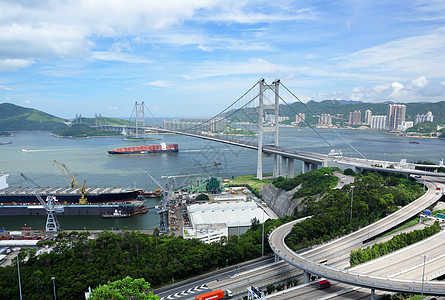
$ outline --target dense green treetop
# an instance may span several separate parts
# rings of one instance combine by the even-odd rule
[[[150,284],[146,282],[144,278],[137,279],[133,279],[128,276],[120,280],[112,282],[109,281],[106,285],[101,285],[93,290],[88,299],[91,300],[106,300],[113,299],[118,300],[137,299],[141,299],[156,300],[160,298],[152,293],[153,292],[149,292],[150,288]]]
[[[406,132],[427,133],[432,133],[437,132],[437,124],[433,122],[426,121],[415,125],[412,127],[406,130]]]
[[[277,188],[281,188],[287,191],[291,190],[300,185],[301,185],[300,189],[296,192],[294,194],[293,198],[298,198],[306,196],[312,196],[317,194],[324,193],[330,190],[337,185],[338,177],[333,175],[333,170],[329,168],[321,168],[317,170],[295,176],[294,178],[286,179],[282,177],[279,177],[272,182]]]
[[[295,224],[287,240],[287,244],[294,250],[317,244],[348,233],[376,221],[397,210],[399,206],[405,206],[423,194],[422,187],[413,180],[400,176],[391,176],[370,172],[364,172],[363,174],[357,175],[353,185],[347,185],[340,189],[335,189],[328,192],[320,199],[314,199],[308,195],[295,210],[295,216],[299,218],[305,216],[313,216],[311,218],[299,223]],[[352,220],[350,217],[351,203],[352,201]]]

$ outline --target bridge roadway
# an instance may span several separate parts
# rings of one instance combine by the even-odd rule
[[[320,259],[328,259],[329,263],[356,248],[363,246],[363,242],[386,231],[395,226],[405,221],[424,210],[440,198],[442,194],[436,194],[436,186],[441,186],[442,190],[445,186],[445,181],[443,180],[424,178],[429,191],[415,201],[392,214],[368,226],[339,239],[330,242],[305,252],[301,254],[297,254],[285,245],[284,240],[286,236],[290,233],[293,226],[298,220],[283,225],[273,231],[269,236],[269,242],[272,249],[276,255],[288,263],[302,270],[307,273],[317,275],[348,284],[374,289],[398,292],[417,293],[421,293],[422,287],[422,281],[418,280],[390,277],[380,275],[364,274],[350,270],[343,270],[316,263]],[[424,294],[445,295],[445,282],[425,281]]]
[[[439,177],[445,177],[445,173],[438,173],[413,169],[416,165],[422,167],[426,165],[409,164],[411,168],[405,168],[401,167],[399,162],[392,162],[372,160],[348,157],[338,157],[305,151],[290,149],[280,146],[264,145],[262,151],[267,154],[276,154],[286,158],[299,160],[309,164],[327,167],[342,165],[360,170],[367,170],[380,171],[392,173],[399,173]],[[158,127],[149,127],[140,127],[141,130],[147,130],[177,134],[218,142],[254,150],[258,150],[258,144],[245,141],[236,141],[222,138],[217,135],[187,132],[176,130],[166,129]],[[387,165],[385,166],[393,165],[394,168],[375,167],[376,164]],[[118,126],[106,125],[109,127],[113,127],[117,128],[122,126]],[[437,168],[442,166],[436,165],[428,166]]]

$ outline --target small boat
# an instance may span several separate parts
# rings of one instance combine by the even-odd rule
[[[164,191],[158,188],[154,191],[141,191],[139,195],[143,197],[153,198],[160,197],[162,196],[163,192]]]
[[[419,144],[419,142],[415,141],[409,141],[410,144]]]
[[[127,218],[131,216],[131,215],[126,213],[122,213],[122,211],[118,210],[116,210],[112,213],[114,214],[106,214],[102,215],[102,218]]]
[[[11,141],[8,141],[4,142],[0,142],[0,145],[7,145],[13,143]]]
[[[213,162],[213,166],[217,166],[222,164],[218,162]]]
[[[21,149],[18,151],[23,152],[27,152],[29,151],[25,149]]]

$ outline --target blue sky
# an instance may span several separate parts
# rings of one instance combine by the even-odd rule
[[[16,0],[0,0],[0,103],[7,102],[38,109],[61,117],[72,118],[77,114],[91,118],[96,112],[106,116],[130,117],[135,101],[143,101],[157,117],[197,116],[214,116],[238,98],[261,78],[271,83],[277,77],[303,101],[331,99],[359,100],[366,102],[434,102],[445,100],[445,2],[441,0],[419,1],[343,1],[181,0],[135,0],[129,1],[107,0],[38,1]]]

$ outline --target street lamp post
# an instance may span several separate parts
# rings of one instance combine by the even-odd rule
[[[20,300],[22,300],[22,296],[21,283],[20,276],[19,261],[19,251],[17,251],[17,262],[18,276],[19,288],[19,292]]]
[[[262,256],[264,256],[264,209],[263,211],[263,216],[262,231]]]
[[[423,267],[422,280],[421,295],[421,300],[423,300],[423,295],[424,279],[425,267],[426,259],[428,256],[424,254],[422,255],[420,256],[422,256],[424,260]]]
[[[53,286],[54,296],[54,300],[56,300],[56,296],[55,281],[55,277],[51,277],[51,279],[53,282]]]
[[[354,186],[351,186],[351,190],[352,192],[351,197],[351,201],[350,216],[350,225],[352,225],[352,215],[353,199],[353,194]]]

